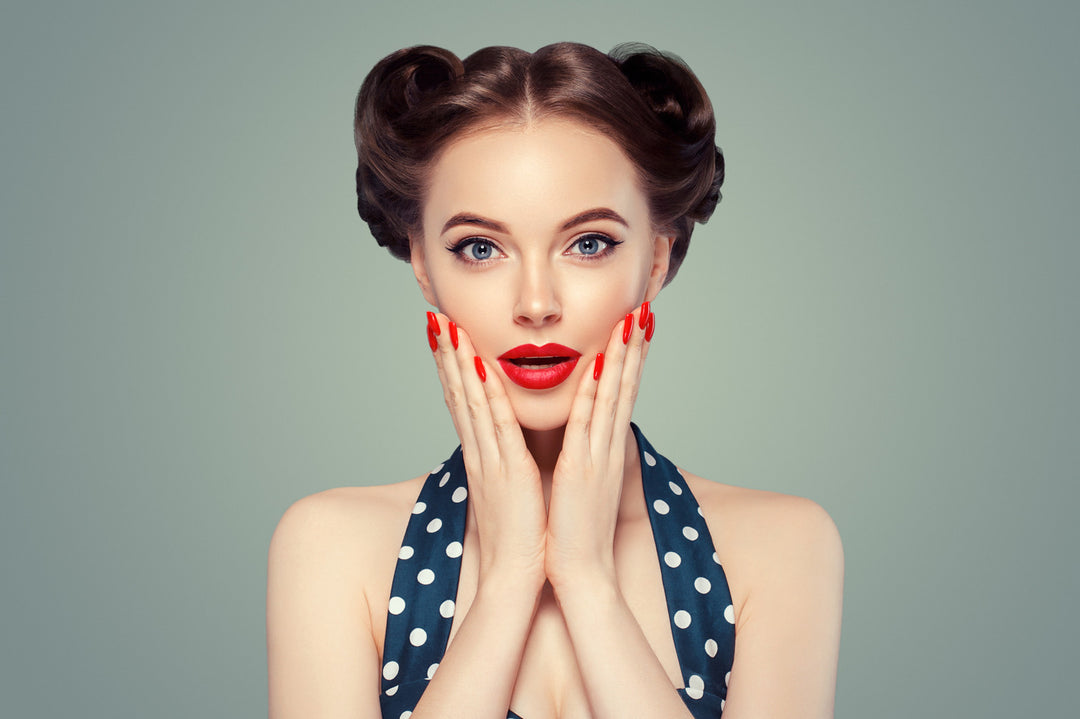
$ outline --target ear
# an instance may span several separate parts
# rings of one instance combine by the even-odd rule
[[[424,251],[422,238],[409,235],[410,251],[410,263],[423,296],[430,305],[438,307],[437,299],[432,288],[426,265],[426,256]]]
[[[675,241],[675,236],[659,235],[654,238],[654,252],[645,299],[651,302],[655,299],[664,285],[668,272],[670,261],[671,250]]]

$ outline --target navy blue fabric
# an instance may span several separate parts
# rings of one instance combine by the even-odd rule
[[[734,654],[734,614],[729,588],[700,508],[676,466],[654,450],[635,424],[631,424],[639,449],[644,493],[657,550],[673,637],[685,687],[677,690],[695,719],[714,719],[721,716]],[[454,614],[467,512],[467,480],[460,446],[446,462],[432,470],[420,492],[405,533],[393,580],[386,627],[380,699],[383,719],[407,719],[436,671],[447,646]],[[522,719],[510,710],[507,719]]]

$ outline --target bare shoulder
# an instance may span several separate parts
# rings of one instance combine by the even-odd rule
[[[267,650],[271,717],[330,716],[378,716],[379,643],[375,619],[380,610],[371,603],[391,583],[397,548],[423,477],[392,485],[333,489],[313,494],[296,501],[284,512],[270,542],[267,572]]]
[[[829,514],[816,502],[802,497],[717,483],[683,471],[691,490],[697,499],[708,524],[718,554],[731,582],[733,594],[747,597],[753,590],[767,586],[789,590],[796,586],[805,588],[807,582],[825,582],[839,591],[843,575],[843,550],[838,529]]]
[[[271,541],[269,557],[271,568],[294,574],[319,573],[326,577],[337,577],[339,582],[349,582],[355,590],[362,591],[382,577],[388,565],[391,572],[397,552],[397,546],[405,530],[412,506],[424,480],[424,476],[392,484],[366,487],[345,487],[326,490],[299,499],[287,509],[278,523]]]

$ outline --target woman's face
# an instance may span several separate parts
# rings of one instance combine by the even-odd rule
[[[411,239],[412,265],[426,300],[463,328],[490,370],[497,371],[522,427],[546,431],[566,424],[577,384],[597,353],[605,351],[612,329],[626,314],[658,293],[666,274],[672,238],[653,232],[645,196],[637,184],[634,167],[614,142],[579,123],[563,120],[547,120],[522,128],[498,128],[463,137],[446,147],[433,168],[422,213],[422,237]],[[552,342],[581,354],[571,373],[552,387],[558,372],[531,369],[550,360],[499,362],[500,356],[523,345],[543,346]]]

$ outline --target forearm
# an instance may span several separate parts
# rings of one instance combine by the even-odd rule
[[[511,581],[493,579],[479,586],[475,598],[420,701],[411,715],[413,719],[505,719],[530,628],[539,598],[539,590]]]
[[[590,704],[597,719],[612,719],[630,716],[656,716],[691,719],[691,715],[675,689],[614,582],[592,576],[556,588],[556,594],[569,632]]]

